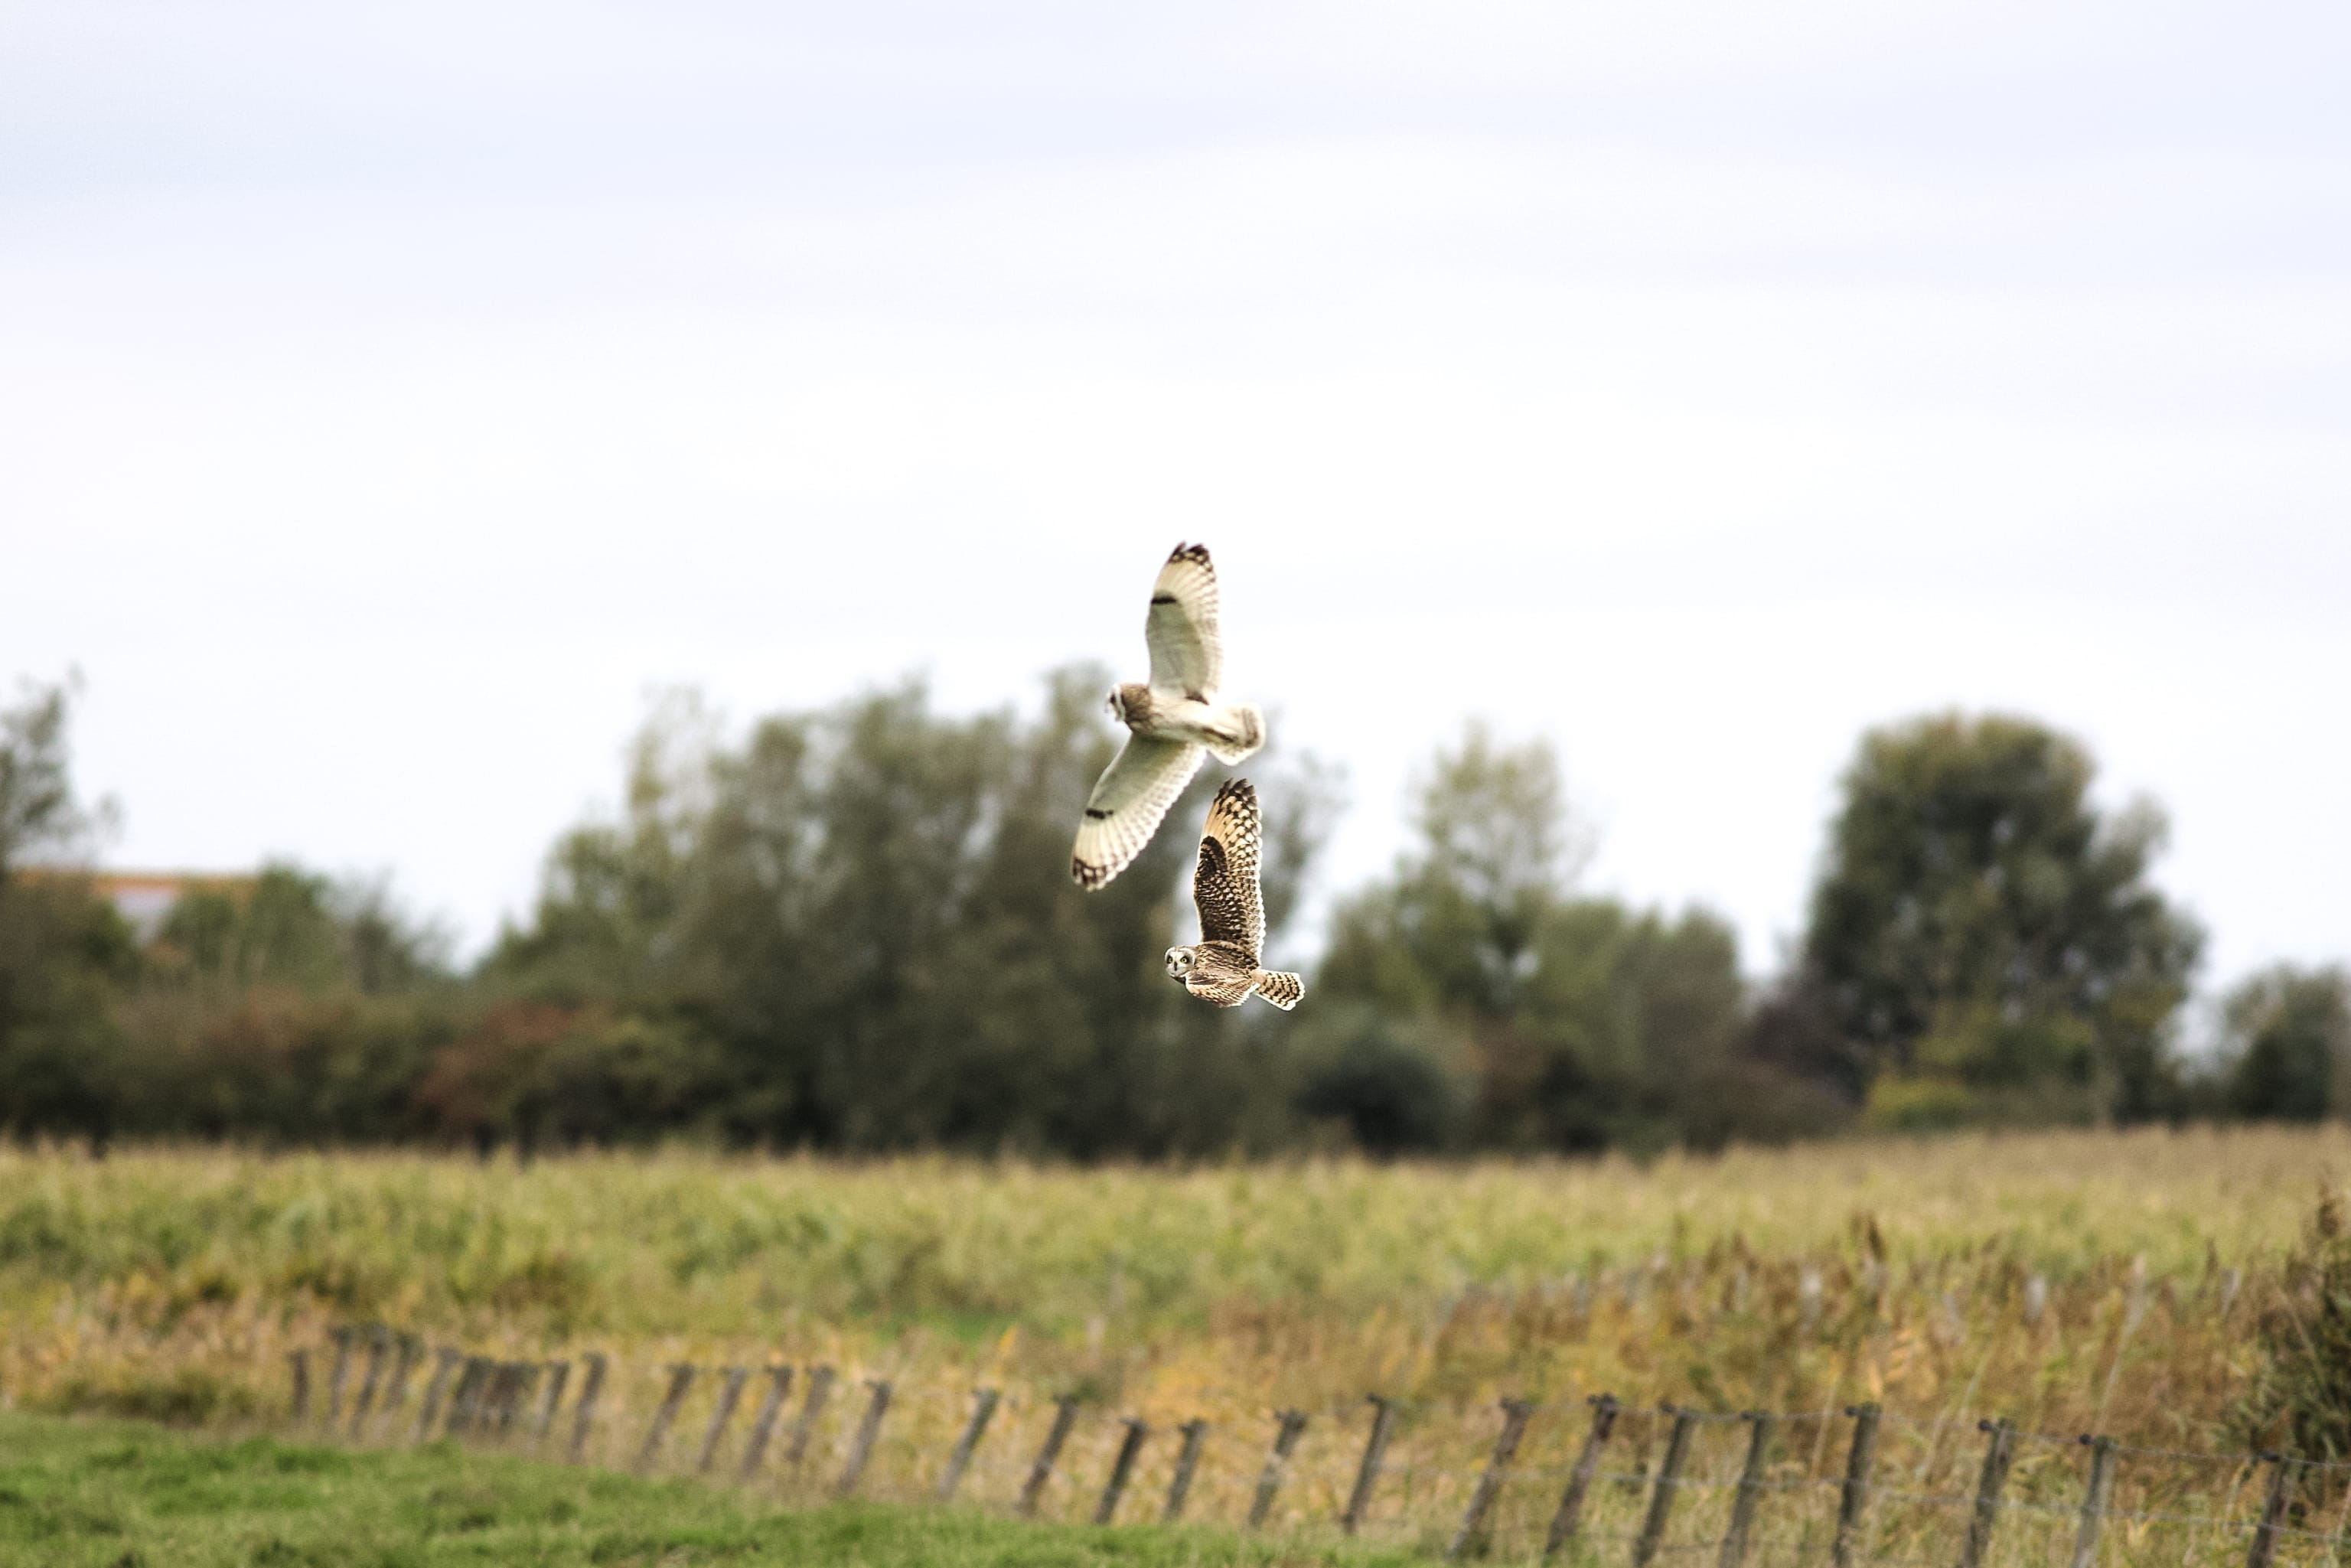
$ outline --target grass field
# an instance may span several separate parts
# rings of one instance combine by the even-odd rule
[[[1138,1500],[1165,1486],[1176,1423],[1213,1422],[1193,1516],[1231,1522],[1245,1513],[1274,1409],[1312,1413],[1275,1522],[1328,1521],[1344,1497],[1374,1390],[1405,1400],[1381,1539],[1439,1544],[1491,1441],[1500,1396],[1538,1401],[1520,1462],[1534,1478],[1560,1469],[1583,1434],[1585,1396],[1820,1414],[1873,1399],[1888,1409],[1887,1459],[1919,1496],[1967,1489],[1982,1415],[2060,1437],[2095,1429],[2149,1447],[2229,1448],[2250,1440],[2233,1413],[2261,1356],[2252,1323],[2283,1297],[2280,1262],[2332,1172],[2351,1167],[2351,1136],[2326,1129],[1972,1137],[1625,1162],[1379,1166],[1346,1162],[1171,1170],[725,1157],[686,1151],[492,1163],[408,1154],[267,1156],[208,1150],[0,1154],[0,1392],[20,1410],[148,1416],[188,1424],[283,1423],[287,1352],[307,1346],[323,1380],[328,1328],[369,1322],[507,1358],[611,1354],[615,1369],[594,1458],[624,1462],[673,1364],[832,1365],[841,1375],[808,1469],[837,1466],[872,1377],[898,1391],[865,1491],[883,1498],[921,1496],[982,1383],[1007,1394],[970,1488],[980,1501],[1007,1501],[1061,1393],[1088,1401],[1045,1517],[1082,1519],[1129,1414],[1157,1430],[1134,1479]],[[2125,1469],[2116,1495],[2127,1507],[2238,1510],[2248,1473],[2143,1460]],[[1817,1488],[1840,1462],[1839,1416],[1814,1414],[1785,1429],[1775,1463],[1786,1487]],[[2061,1507],[2080,1487],[2078,1449],[2047,1444],[2019,1460],[2017,1493]],[[1741,1434],[1726,1425],[1700,1434],[1692,1473],[1725,1485]],[[1653,1464],[1666,1420],[1635,1415],[1614,1451],[1636,1476]],[[1544,1485],[1530,1479],[1501,1508],[1512,1531],[1539,1530]],[[705,1376],[679,1418],[681,1454],[713,1406]],[[1628,1530],[1641,1503],[1634,1485],[1598,1505]]]
[[[1242,1539],[1212,1530],[1075,1531],[996,1519],[974,1511],[911,1511],[867,1504],[788,1511],[705,1488],[466,1452],[446,1442],[412,1450],[350,1452],[261,1437],[226,1442],[131,1423],[0,1415],[0,1564],[27,1568],[424,1568],[436,1564],[518,1563],[632,1568],[722,1563],[733,1568],[1033,1565],[1037,1568],[1395,1563],[1395,1555]]]

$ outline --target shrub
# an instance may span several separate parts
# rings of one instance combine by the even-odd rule
[[[2310,1458],[2337,1460],[2351,1455],[2351,1243],[2342,1196],[2324,1191],[2279,1279],[2273,1298],[2258,1317],[2256,1331],[2262,1368],[2236,1414],[2238,1422],[2250,1444],[2273,1445]]]
[[[251,1391],[201,1367],[183,1365],[167,1371],[131,1368],[107,1375],[69,1377],[54,1386],[40,1403],[58,1412],[110,1414],[183,1426],[198,1426],[218,1417],[249,1414],[255,1406]]]

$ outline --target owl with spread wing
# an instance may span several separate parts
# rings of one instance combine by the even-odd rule
[[[1194,873],[1194,897],[1201,926],[1201,940],[1195,946],[1170,947],[1165,956],[1168,974],[1194,995],[1223,1007],[1238,1006],[1254,993],[1285,1011],[1294,1008],[1303,996],[1302,979],[1295,973],[1266,970],[1259,967],[1265,927],[1259,870],[1260,833],[1259,814],[1254,789],[1246,779],[1227,780],[1214,799],[1205,826]]]
[[[1131,734],[1087,800],[1072,854],[1072,879],[1089,891],[1103,887],[1139,855],[1209,751],[1228,765],[1237,764],[1264,745],[1265,719],[1257,706],[1220,702],[1222,663],[1217,578],[1206,546],[1179,543],[1161,570],[1154,586],[1145,625],[1151,679],[1119,685],[1109,695],[1109,708]]]

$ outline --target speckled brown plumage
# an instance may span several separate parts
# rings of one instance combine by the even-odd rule
[[[1241,966],[1255,967],[1263,937],[1263,918],[1259,871],[1260,829],[1258,803],[1253,787],[1245,778],[1228,780],[1214,798],[1203,831],[1194,873],[1194,896],[1201,925],[1202,944],[1229,946]]]
[[[1254,992],[1285,1011],[1297,1004],[1303,995],[1302,981],[1293,973],[1267,971],[1258,967],[1265,932],[1259,874],[1260,820],[1255,790],[1247,779],[1235,779],[1221,787],[1211,806],[1204,830],[1194,873],[1194,898],[1203,932],[1199,943],[1168,950],[1167,970],[1195,996],[1220,1006],[1237,1006]]]

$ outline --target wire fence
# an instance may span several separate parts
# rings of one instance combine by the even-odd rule
[[[1480,1407],[1374,1396],[1322,1409],[1265,1409],[1236,1421],[1246,1399],[1202,1397],[1225,1416],[1144,1414],[1020,1388],[920,1386],[829,1365],[623,1364],[596,1352],[554,1360],[511,1360],[435,1345],[371,1324],[290,1354],[289,1430],[377,1446],[444,1439],[644,1474],[694,1474],[796,1503],[859,1497],[977,1507],[1075,1524],[1196,1521],[1405,1545],[1448,1559],[1647,1564],[1708,1559],[1719,1567],[2064,1564],[2342,1564],[2351,1514],[2351,1464],[2275,1454],[2136,1447],[2105,1436],[2022,1430],[2001,1417],[1912,1416],[1865,1404],[1839,1409],[1729,1413],[1623,1403],[1610,1396]]]

